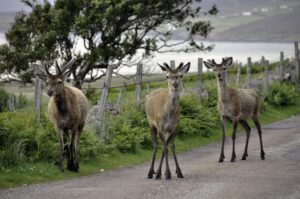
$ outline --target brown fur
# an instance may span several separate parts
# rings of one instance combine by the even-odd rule
[[[74,87],[61,85],[55,88],[54,92],[54,96],[50,98],[48,106],[48,112],[50,120],[53,122],[56,131],[60,146],[60,168],[63,172],[64,168],[63,163],[64,157],[63,153],[64,147],[64,133],[68,134],[69,138],[68,153],[68,163],[67,167],[69,170],[78,172],[79,168],[79,143],[80,135],[84,127],[85,123],[85,119],[87,114],[88,108],[88,101],[82,91]],[[52,79],[53,82],[56,79]]]
[[[262,136],[261,128],[259,120],[259,97],[257,93],[252,89],[237,89],[229,88],[226,81],[225,74],[227,69],[232,63],[232,58],[224,58],[222,64],[216,64],[213,60],[208,62],[204,62],[205,66],[210,69],[213,69],[217,80],[218,88],[218,110],[220,114],[222,122],[222,145],[220,157],[219,162],[223,162],[224,158],[225,158],[224,153],[225,134],[226,122],[227,118],[233,121],[233,131],[232,135],[233,147],[231,161],[234,162],[236,157],[235,150],[235,143],[236,131],[238,123],[242,125],[246,131],[247,135],[245,148],[242,160],[245,160],[248,155],[248,145],[250,134],[251,129],[247,121],[248,117],[252,117],[259,134],[261,149],[261,159],[265,159],[265,154],[263,149]]]
[[[168,89],[157,89],[153,91],[147,96],[146,103],[146,111],[147,117],[151,131],[151,133],[153,144],[153,154],[151,166],[148,174],[148,178],[152,178],[154,173],[154,164],[156,155],[157,147],[157,135],[159,135],[161,141],[163,146],[162,155],[158,169],[156,173],[156,179],[161,179],[161,169],[163,160],[165,157],[166,165],[166,179],[171,179],[171,174],[168,162],[168,147],[169,143],[174,157],[176,168],[177,177],[183,178],[183,176],[177,160],[174,141],[176,134],[176,128],[178,124],[180,112],[179,107],[179,92],[178,88],[181,83],[182,74],[188,71],[191,63],[189,63],[183,66],[183,63],[179,65],[177,69],[172,69],[166,64],[163,66],[159,65],[166,74],[168,85]]]

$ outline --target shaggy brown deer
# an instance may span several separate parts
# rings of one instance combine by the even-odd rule
[[[220,114],[222,123],[222,144],[219,162],[223,162],[224,158],[224,148],[226,125],[226,120],[228,119],[232,120],[233,124],[233,128],[232,139],[233,144],[231,162],[234,162],[236,158],[235,150],[235,146],[236,130],[239,122],[243,126],[247,134],[245,147],[243,155],[241,160],[245,160],[248,155],[248,145],[250,134],[251,129],[246,120],[251,116],[257,129],[260,141],[261,155],[261,159],[264,160],[265,158],[265,154],[263,148],[262,135],[261,126],[259,120],[259,97],[257,93],[252,89],[234,89],[227,86],[225,75],[228,67],[232,65],[232,57],[223,58],[223,59],[221,64],[217,64],[214,60],[210,61],[204,62],[204,65],[209,69],[213,70],[217,80],[218,94],[218,110]]]
[[[43,73],[37,75],[42,79],[45,80],[48,86],[47,94],[51,97],[49,101],[48,108],[49,119],[53,122],[56,132],[59,143],[60,150],[59,167],[61,171],[64,171],[64,134],[69,135],[68,153],[67,157],[68,159],[67,166],[67,170],[79,172],[79,143],[80,135],[84,127],[85,123],[85,119],[87,114],[88,108],[88,101],[82,91],[74,87],[64,85],[64,80],[71,74],[69,69],[74,62],[72,59],[71,61],[60,68],[56,62],[57,75],[54,75],[49,72],[47,64],[42,65],[38,65],[39,69],[43,71]]]
[[[151,166],[148,174],[148,178],[152,178],[154,173],[154,166],[157,149],[157,135],[159,135],[162,145],[162,154],[158,169],[157,170],[155,179],[161,179],[161,169],[164,157],[166,162],[166,170],[165,174],[167,179],[171,179],[171,174],[168,161],[168,145],[170,144],[176,166],[176,172],[178,178],[183,178],[183,176],[177,160],[174,141],[176,134],[176,128],[178,124],[180,115],[179,104],[179,85],[181,84],[182,78],[184,73],[187,73],[190,67],[190,62],[185,65],[182,63],[175,69],[171,69],[168,64],[164,63],[164,66],[158,64],[164,72],[167,79],[168,85],[168,89],[158,89],[154,90],[147,96],[146,101],[146,112],[151,132],[152,139],[153,145],[153,154]]]

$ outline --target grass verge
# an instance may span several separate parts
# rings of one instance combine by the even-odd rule
[[[20,186],[25,186],[30,184],[60,180],[100,173],[103,172],[114,169],[131,166],[149,161],[152,155],[152,149],[143,150],[139,149],[135,154],[122,153],[118,152],[114,152],[102,155],[92,161],[86,162],[81,162],[80,173],[73,173],[68,171],[60,172],[54,164],[50,164],[43,162],[39,162],[32,164],[24,164],[24,165],[8,169],[0,169],[0,188],[6,188]],[[295,104],[283,108],[279,107],[271,107],[261,115],[261,120],[262,124],[267,124],[290,117],[300,113],[300,95],[295,100]],[[213,134],[207,138],[200,136],[191,136],[176,140],[176,144],[177,152],[181,153],[204,145],[215,141],[219,141],[221,134],[219,129],[215,129]],[[231,132],[231,128],[228,128],[228,136]],[[145,176],[146,178],[147,171],[145,171]],[[250,126],[253,126],[252,121]]]

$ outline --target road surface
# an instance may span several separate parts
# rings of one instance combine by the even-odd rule
[[[179,161],[185,179],[177,179],[174,171],[175,167],[172,159],[170,160],[172,173],[172,180],[168,181],[162,178],[162,180],[146,179],[150,163],[136,166],[102,173],[97,175],[49,183],[10,189],[4,189],[0,190],[0,199],[9,198],[34,199],[41,198],[45,199],[49,198],[54,199],[62,198],[66,199],[70,198],[75,199],[79,198],[90,199],[115,199],[124,198],[128,199],[159,198],[176,198],[180,199],[184,198],[231,199],[245,199],[250,198],[261,199],[300,199],[300,115],[270,125],[264,126],[263,133],[263,138],[266,155],[266,160],[260,160],[259,140],[256,130],[252,129],[248,152],[249,156],[246,161],[240,160],[243,152],[245,141],[245,133],[238,134],[236,146],[237,161],[234,163],[229,162],[231,154],[231,139],[227,139],[225,147],[225,154],[226,158],[224,163],[218,163],[220,147],[220,143],[213,143],[186,153],[179,155]]]

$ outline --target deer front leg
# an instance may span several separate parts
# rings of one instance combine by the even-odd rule
[[[154,170],[154,167],[155,159],[157,151],[157,131],[156,127],[151,127],[151,133],[153,148],[153,153],[152,160],[149,172],[148,173],[148,179],[152,179],[153,177],[154,172],[155,174]]]
[[[59,151],[60,149],[59,156],[59,169],[62,171],[64,171],[64,147],[63,132],[62,130],[56,127],[57,136],[59,143]]]
[[[162,153],[160,162],[157,170],[155,179],[157,179],[155,180],[161,179],[161,170],[163,161],[165,154],[166,144],[165,137],[162,131],[160,131],[159,134],[162,144],[163,148],[162,149]]]
[[[238,123],[238,121],[234,120],[233,121],[233,126],[232,141],[233,146],[232,149],[232,153],[231,162],[235,162],[236,157],[235,148],[236,131]]]
[[[220,155],[219,162],[223,162],[225,158],[224,153],[224,146],[226,137],[225,132],[226,134],[226,119],[223,115],[221,118],[222,130],[222,139],[221,143],[222,143],[221,147],[221,151]]]

